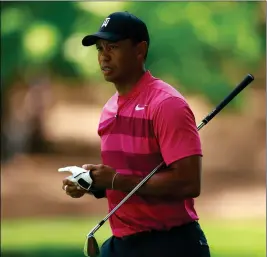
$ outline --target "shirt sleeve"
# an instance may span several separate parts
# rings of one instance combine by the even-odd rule
[[[198,132],[194,115],[188,104],[182,99],[178,97],[171,97],[162,101],[156,109],[153,118],[154,132],[159,144],[161,152],[163,159],[167,166],[177,160],[190,156],[194,155],[198,155],[202,156],[202,153],[200,137]]]

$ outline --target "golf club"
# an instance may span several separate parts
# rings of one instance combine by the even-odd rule
[[[102,220],[91,230],[87,236],[87,238],[84,247],[84,252],[85,256],[90,257],[96,257],[98,256],[100,252],[98,244],[94,236],[94,234],[109,218],[112,215],[146,182],[160,169],[165,165],[162,161],[158,166],[149,173],[136,187],[132,189],[132,190],[117,206]],[[198,131],[203,127],[216,115],[237,95],[247,86],[251,83],[254,79],[253,75],[249,74],[243,79],[243,80],[214,110],[205,117],[197,127]]]

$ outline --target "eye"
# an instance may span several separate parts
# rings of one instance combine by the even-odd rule
[[[118,45],[112,44],[109,45],[110,49],[117,49],[118,47]]]

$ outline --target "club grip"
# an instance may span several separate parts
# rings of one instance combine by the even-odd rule
[[[206,124],[217,114],[235,97],[237,95],[246,87],[254,80],[254,76],[250,74],[248,74],[238,86],[222,101],[215,109],[202,120],[202,122]]]

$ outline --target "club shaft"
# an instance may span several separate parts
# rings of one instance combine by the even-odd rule
[[[210,113],[203,119],[197,127],[198,132],[201,128],[202,128],[213,118],[237,95],[248,85],[254,80],[254,77],[250,74],[248,74],[243,80],[240,84],[238,84],[236,88]],[[109,219],[109,217],[113,215],[130,197],[144,184],[160,169],[166,164],[162,161],[158,166],[149,173],[137,186],[133,188],[121,202],[110,212],[108,214],[105,218],[92,229],[87,236],[92,235]]]
[[[92,235],[93,234],[103,225],[105,221],[109,219],[109,217],[113,215],[131,196],[145,183],[161,168],[164,166],[164,162],[162,162],[154,169],[138,184],[133,188],[121,202],[110,212],[108,214],[105,218],[90,231],[88,235]],[[198,131],[199,130],[206,124],[203,122],[201,122],[198,127]]]
[[[235,88],[219,105],[202,120],[205,124],[205,125],[216,115],[234,98],[245,88],[254,80],[254,76],[250,74],[248,74]]]

